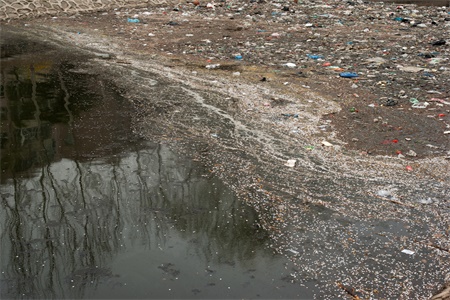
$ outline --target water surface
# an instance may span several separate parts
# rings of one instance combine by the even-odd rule
[[[1,191],[2,207],[0,213],[1,273],[0,282],[1,298],[67,299],[72,298],[243,298],[311,298],[312,292],[294,283],[291,273],[296,271],[288,261],[269,250],[267,234],[258,228],[256,213],[237,199],[227,187],[200,165],[178,155],[165,145],[139,139],[131,133],[132,109],[112,84],[91,70],[83,63],[89,58],[69,53],[63,53],[46,45],[7,35],[2,41],[1,124]]]

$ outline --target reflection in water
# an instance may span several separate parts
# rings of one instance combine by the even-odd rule
[[[202,177],[202,172],[187,162],[182,162],[164,146],[150,144],[148,149],[137,151],[110,163],[98,160],[84,163],[65,159],[42,168],[36,177],[23,180],[13,180],[2,186],[3,209],[1,214],[2,226],[2,274],[8,289],[6,295],[23,295],[27,297],[83,297],[87,286],[97,285],[103,282],[125,284],[110,267],[111,262],[119,252],[136,251],[166,251],[171,244],[175,248],[173,234],[177,234],[176,240],[187,241],[185,251],[190,251],[197,256],[190,259],[219,264],[233,264],[237,261],[244,262],[254,259],[258,250],[263,248],[264,236],[255,236],[253,215],[231,195],[219,181]],[[169,257],[157,262],[168,276],[176,276],[179,271]]]
[[[2,44],[2,58],[7,58],[2,65],[1,100],[1,191],[2,207],[0,213],[1,273],[0,288],[1,298],[218,298],[250,297],[293,298],[304,292],[291,283],[290,268],[284,259],[274,256],[266,247],[266,235],[255,227],[255,213],[239,202],[221,182],[209,176],[203,168],[179,157],[163,145],[139,142],[131,135],[129,109],[107,82],[67,62],[68,58],[56,56],[53,50],[43,49],[38,58],[23,56],[12,57]]]
[[[25,175],[26,172],[67,156],[83,159],[120,153],[132,143],[130,125],[130,109],[123,100],[119,101],[118,95],[111,87],[109,82],[82,69],[76,69],[74,64],[68,62],[67,58],[59,56],[53,51],[47,50],[37,58],[24,55],[2,61],[1,104],[1,161],[2,181],[18,174]]]

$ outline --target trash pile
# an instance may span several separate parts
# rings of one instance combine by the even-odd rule
[[[287,85],[292,83],[307,87],[337,102],[342,107],[341,111],[324,117],[340,134],[340,138],[347,143],[349,148],[361,150],[367,154],[396,155],[412,158],[440,155],[450,156],[450,39],[450,7],[442,7],[390,4],[379,2],[345,1],[251,1],[192,2],[139,9],[119,9],[92,17],[88,16],[78,16],[81,22],[90,22],[89,27],[97,27],[111,35],[119,35],[130,43],[125,46],[130,50],[154,52],[184,61],[187,66],[196,66],[209,70],[229,70],[230,74],[242,81],[249,66],[255,66],[260,73],[271,75],[255,80],[278,82]],[[416,156],[404,155],[410,151],[416,152]],[[384,143],[396,139],[399,143]]]

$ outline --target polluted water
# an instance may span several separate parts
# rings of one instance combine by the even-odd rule
[[[0,211],[1,244],[0,287],[1,299],[147,298],[268,298],[279,299],[312,297],[310,290],[292,283],[291,276],[296,270],[290,261],[268,248],[268,234],[257,226],[257,215],[250,207],[239,201],[235,194],[201,165],[174,152],[165,145],[136,137],[131,130],[133,110],[114,85],[82,63],[91,58],[55,48],[5,32],[1,42],[1,184],[2,207]]]

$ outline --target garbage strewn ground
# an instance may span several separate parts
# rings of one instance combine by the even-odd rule
[[[262,226],[270,232],[274,249],[290,257],[299,267],[290,280],[300,283],[317,282],[319,298],[334,298],[346,295],[354,298],[393,299],[429,298],[450,281],[450,173],[450,47],[450,8],[331,0],[327,1],[298,1],[190,3],[133,9],[119,9],[93,14],[62,16],[10,22],[16,27],[47,36],[51,40],[93,51],[98,54],[96,60],[121,86],[125,94],[137,107],[136,130],[147,136],[157,136],[179,150],[204,162],[260,214]],[[151,84],[160,75],[179,83],[181,98],[162,94],[158,103],[146,103],[146,95],[152,94]]]

